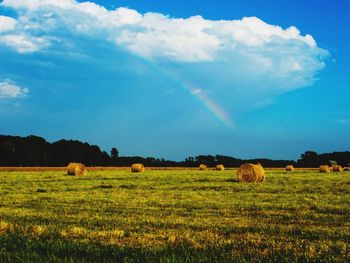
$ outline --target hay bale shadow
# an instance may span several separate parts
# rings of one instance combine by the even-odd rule
[[[113,188],[113,186],[109,184],[103,184],[96,186],[92,187],[92,189],[109,189]]]
[[[137,188],[137,186],[132,184],[126,185],[123,184],[123,185],[118,186],[123,189],[133,189]]]
[[[233,182],[237,183],[240,181],[236,178],[228,178],[230,179],[226,179],[225,182]]]

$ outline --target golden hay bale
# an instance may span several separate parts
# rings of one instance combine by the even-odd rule
[[[80,163],[69,163],[69,165],[67,167],[67,175],[72,175],[79,176],[86,175],[87,172],[86,167],[84,164]]]
[[[207,169],[207,165],[203,164],[200,164],[199,169],[200,170],[206,170]]]
[[[67,175],[75,175],[75,171],[76,163],[69,163],[67,167]]]
[[[324,173],[329,173],[330,171],[330,167],[327,165],[321,165],[319,168],[319,172]]]
[[[220,164],[221,165],[216,165],[216,170],[220,171],[224,171],[225,170],[224,165]]]
[[[332,168],[333,168],[333,172],[342,172],[343,170],[342,166],[340,165],[333,165]]]
[[[295,169],[293,165],[287,165],[285,169],[287,171],[294,171]]]
[[[141,173],[145,171],[145,169],[144,165],[140,163],[135,163],[137,164],[132,164],[131,168],[131,172],[141,172]]]
[[[260,182],[264,181],[265,177],[265,172],[263,168],[260,164],[256,164],[246,163],[241,165],[237,172],[237,177],[240,182]]]

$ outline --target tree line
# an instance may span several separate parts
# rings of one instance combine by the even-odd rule
[[[0,166],[65,166],[70,162],[81,162],[89,166],[129,166],[134,163],[142,163],[146,166],[163,167],[196,167],[202,163],[212,167],[218,164],[222,164],[228,167],[237,167],[246,162],[259,163],[266,167],[283,167],[289,164],[299,167],[317,167],[322,164],[329,164],[329,161],[334,161],[343,166],[348,166],[350,161],[350,151],[319,154],[313,151],[307,151],[301,155],[297,161],[290,160],[252,159],[247,160],[221,155],[205,155],[191,156],[182,161],[176,161],[166,160],[162,158],[131,156],[132,157],[120,156],[117,148],[112,148],[109,154],[101,149],[96,145],[92,145],[75,140],[61,140],[51,143],[46,141],[44,138],[32,135],[25,137],[0,135]]]

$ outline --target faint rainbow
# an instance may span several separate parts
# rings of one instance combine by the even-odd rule
[[[233,127],[234,125],[233,121],[232,120],[229,116],[218,103],[211,98],[202,90],[198,88],[197,89],[188,87],[190,91],[190,93],[198,99],[207,109],[211,113],[227,126],[229,127]]]
[[[181,87],[187,92],[194,97],[216,118],[227,127],[234,127],[234,122],[221,106],[213,99],[208,96],[206,92],[199,88],[195,88],[185,80],[181,81],[181,78],[172,73],[167,72],[158,65],[145,58],[138,57],[144,62],[150,66],[155,70],[160,73],[165,77],[172,81],[175,85]]]

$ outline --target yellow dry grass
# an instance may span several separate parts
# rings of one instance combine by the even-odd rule
[[[206,170],[207,169],[207,165],[203,164],[200,164],[199,166],[199,170]]]
[[[80,176],[86,175],[87,171],[86,166],[84,164],[80,163],[76,163],[72,162],[74,163],[69,163],[67,167],[67,175],[71,175]]]
[[[216,170],[220,171],[224,171],[225,170],[224,165],[220,164],[221,165],[216,165]]]
[[[265,172],[263,167],[259,164],[256,164],[246,163],[241,165],[237,172],[237,177],[240,182],[261,182],[265,180]]]
[[[293,165],[287,165],[286,167],[286,171],[294,171],[295,169]]]
[[[331,170],[329,166],[327,165],[321,165],[319,168],[319,172],[324,173],[329,173]]]
[[[131,168],[131,172],[136,172],[134,173],[138,172],[142,172],[141,173],[145,171],[145,169],[144,165],[140,163],[135,163],[137,164],[132,164]]]
[[[333,172],[342,172],[343,170],[342,166],[340,165],[333,165],[332,168],[333,168]]]

